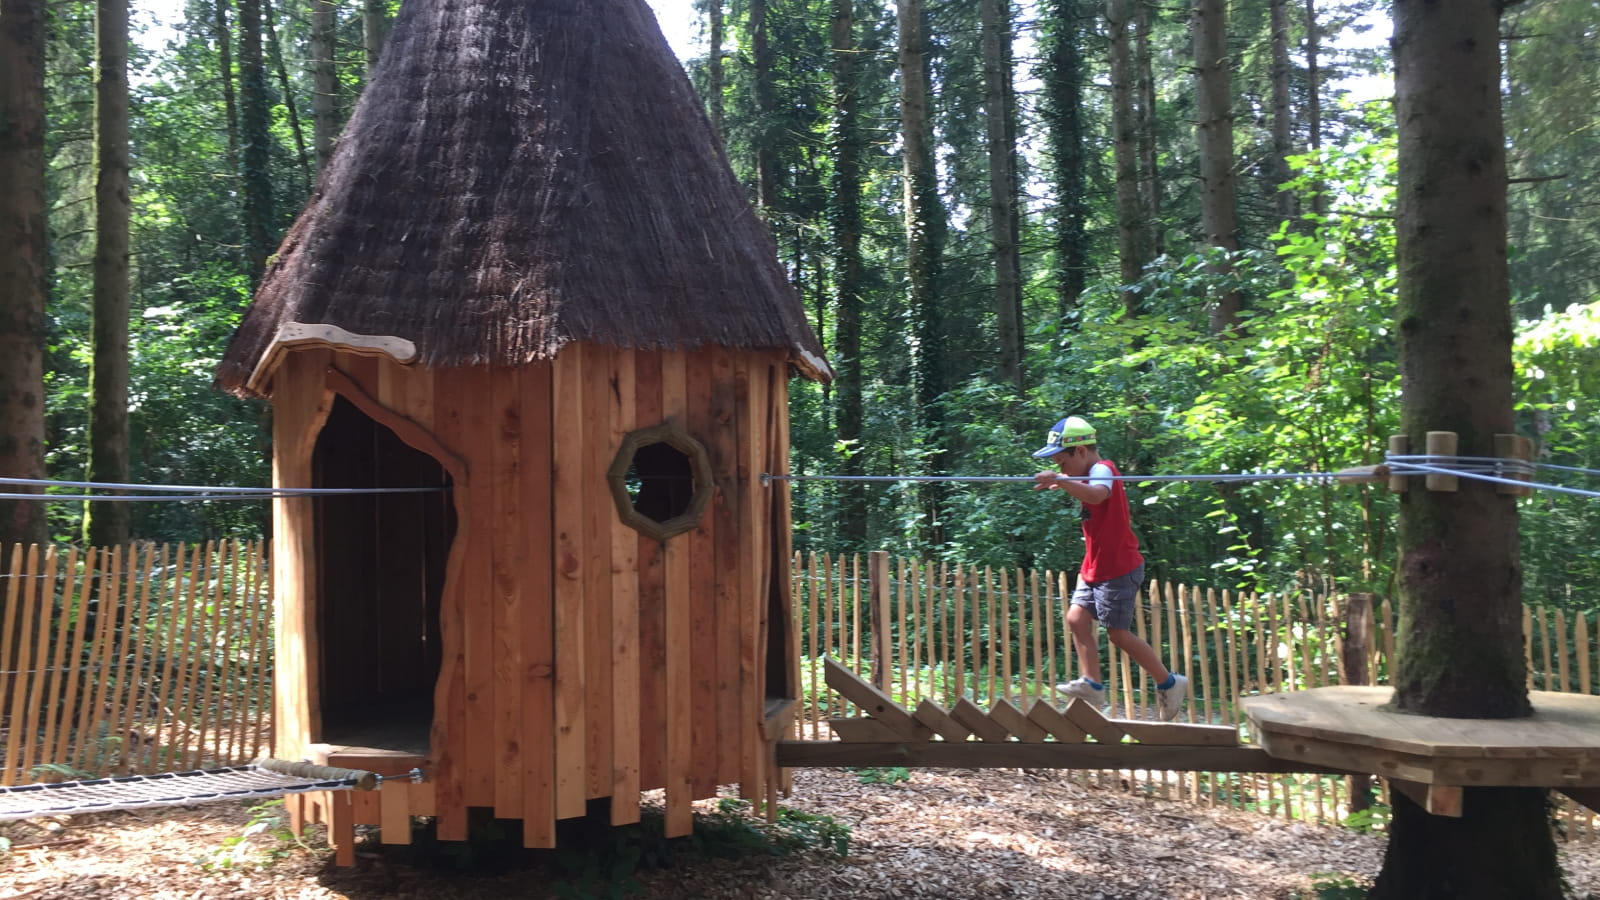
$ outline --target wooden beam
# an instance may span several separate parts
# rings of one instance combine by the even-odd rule
[[[1219,726],[1184,723],[1163,723],[1135,720],[1112,719],[1107,721],[1110,725],[1120,729],[1141,744],[1179,746],[1206,746],[1223,747],[1240,745],[1238,731],[1234,726]]]
[[[1423,784],[1395,779],[1389,779],[1390,785],[1432,815],[1459,818],[1463,815],[1463,787],[1454,785]]]
[[[1017,737],[1019,741],[1030,743],[1042,742],[1048,734],[1046,730],[1031,720],[1019,709],[1007,700],[1003,698],[995,701],[989,712],[989,717],[1004,727],[1008,732]]]
[[[1002,726],[989,717],[983,710],[964,696],[957,703],[950,712],[951,717],[967,728],[982,741],[1000,743],[1010,740],[1010,733]]]
[[[971,734],[971,730],[955,719],[936,702],[927,698],[922,698],[914,714],[915,719],[947,741],[961,742],[966,741]]]
[[[1065,717],[1047,701],[1039,697],[1027,711],[1027,718],[1033,723],[1043,729],[1058,741],[1068,743],[1079,743],[1085,740],[1087,733]]]
[[[824,660],[826,682],[828,686],[861,708],[863,712],[882,722],[905,740],[927,740],[932,734],[932,730],[918,721],[908,712],[893,701],[889,697],[831,658],[826,656]]]
[[[885,766],[968,768],[1143,769],[1177,771],[1342,774],[1342,770],[1276,759],[1258,747],[1162,746],[1158,745],[1040,742],[887,742],[783,741],[777,744],[777,764],[798,767]]]

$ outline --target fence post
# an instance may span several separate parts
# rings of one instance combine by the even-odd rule
[[[1374,594],[1359,592],[1347,595],[1344,622],[1343,660],[1347,683],[1353,685],[1366,685],[1369,681],[1369,654],[1368,637],[1372,633]],[[1366,774],[1354,774],[1349,776],[1350,799],[1349,803],[1352,813],[1370,808],[1371,776]]]
[[[869,555],[869,581],[871,616],[871,643],[872,647],[873,683],[886,694],[892,693],[892,670],[889,664],[893,648],[890,604],[891,586],[889,555],[886,551],[872,551]]]

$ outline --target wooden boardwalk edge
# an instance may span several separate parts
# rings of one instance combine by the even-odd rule
[[[1242,746],[1231,747],[1041,742],[1037,743],[929,742],[780,741],[776,749],[778,765],[800,767],[889,766],[951,768],[1141,769],[1163,771],[1346,774],[1343,770],[1274,758],[1258,747]]]

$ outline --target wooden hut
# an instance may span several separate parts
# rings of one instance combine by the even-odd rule
[[[787,493],[759,476],[787,470],[787,379],[830,377],[818,343],[690,85],[642,0],[406,0],[380,64],[307,208],[285,238],[218,370],[218,385],[238,395],[269,397],[274,411],[274,484],[285,487],[440,487],[446,491],[278,499],[274,511],[276,755],[393,774],[421,767],[424,783],[387,782],[376,798],[330,797],[298,810],[304,819],[327,822],[347,859],[352,823],[382,824],[384,841],[406,841],[409,816],[435,815],[442,839],[465,839],[470,809],[522,821],[527,846],[552,846],[557,820],[582,815],[607,798],[614,823],[637,820],[642,790],[665,788],[669,834],[690,830],[690,802],[736,782],[747,797],[769,795],[774,741],[792,703],[798,674],[790,631]]]

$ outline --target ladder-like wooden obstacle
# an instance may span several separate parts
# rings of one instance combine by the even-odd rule
[[[1376,774],[1434,815],[1461,816],[1466,787],[1510,786],[1551,788],[1600,813],[1600,696],[1532,691],[1533,717],[1504,720],[1456,719],[1407,715],[1387,709],[1391,687],[1340,686],[1240,698],[1259,746],[1240,745],[1236,727],[1109,718],[1078,698],[1059,708],[1040,697],[1025,711],[1003,698],[986,711],[964,698],[948,711],[926,698],[910,711],[829,657],[824,662],[827,685],[861,709],[863,716],[828,720],[838,740],[780,742],[775,750],[781,766],[906,766],[972,768],[1013,767],[1275,773]]]
[[[923,699],[910,711],[830,657],[824,660],[826,684],[863,711],[860,717],[829,719],[829,724],[840,740],[779,742],[776,763],[785,766],[914,766],[981,768],[1015,767],[1240,772],[1336,772],[1319,764],[1278,761],[1260,747],[1241,746],[1236,727],[1108,718],[1091,704],[1075,699],[1059,708],[1039,697],[1025,711],[1004,698],[985,710],[964,698],[948,711],[932,700]]]

